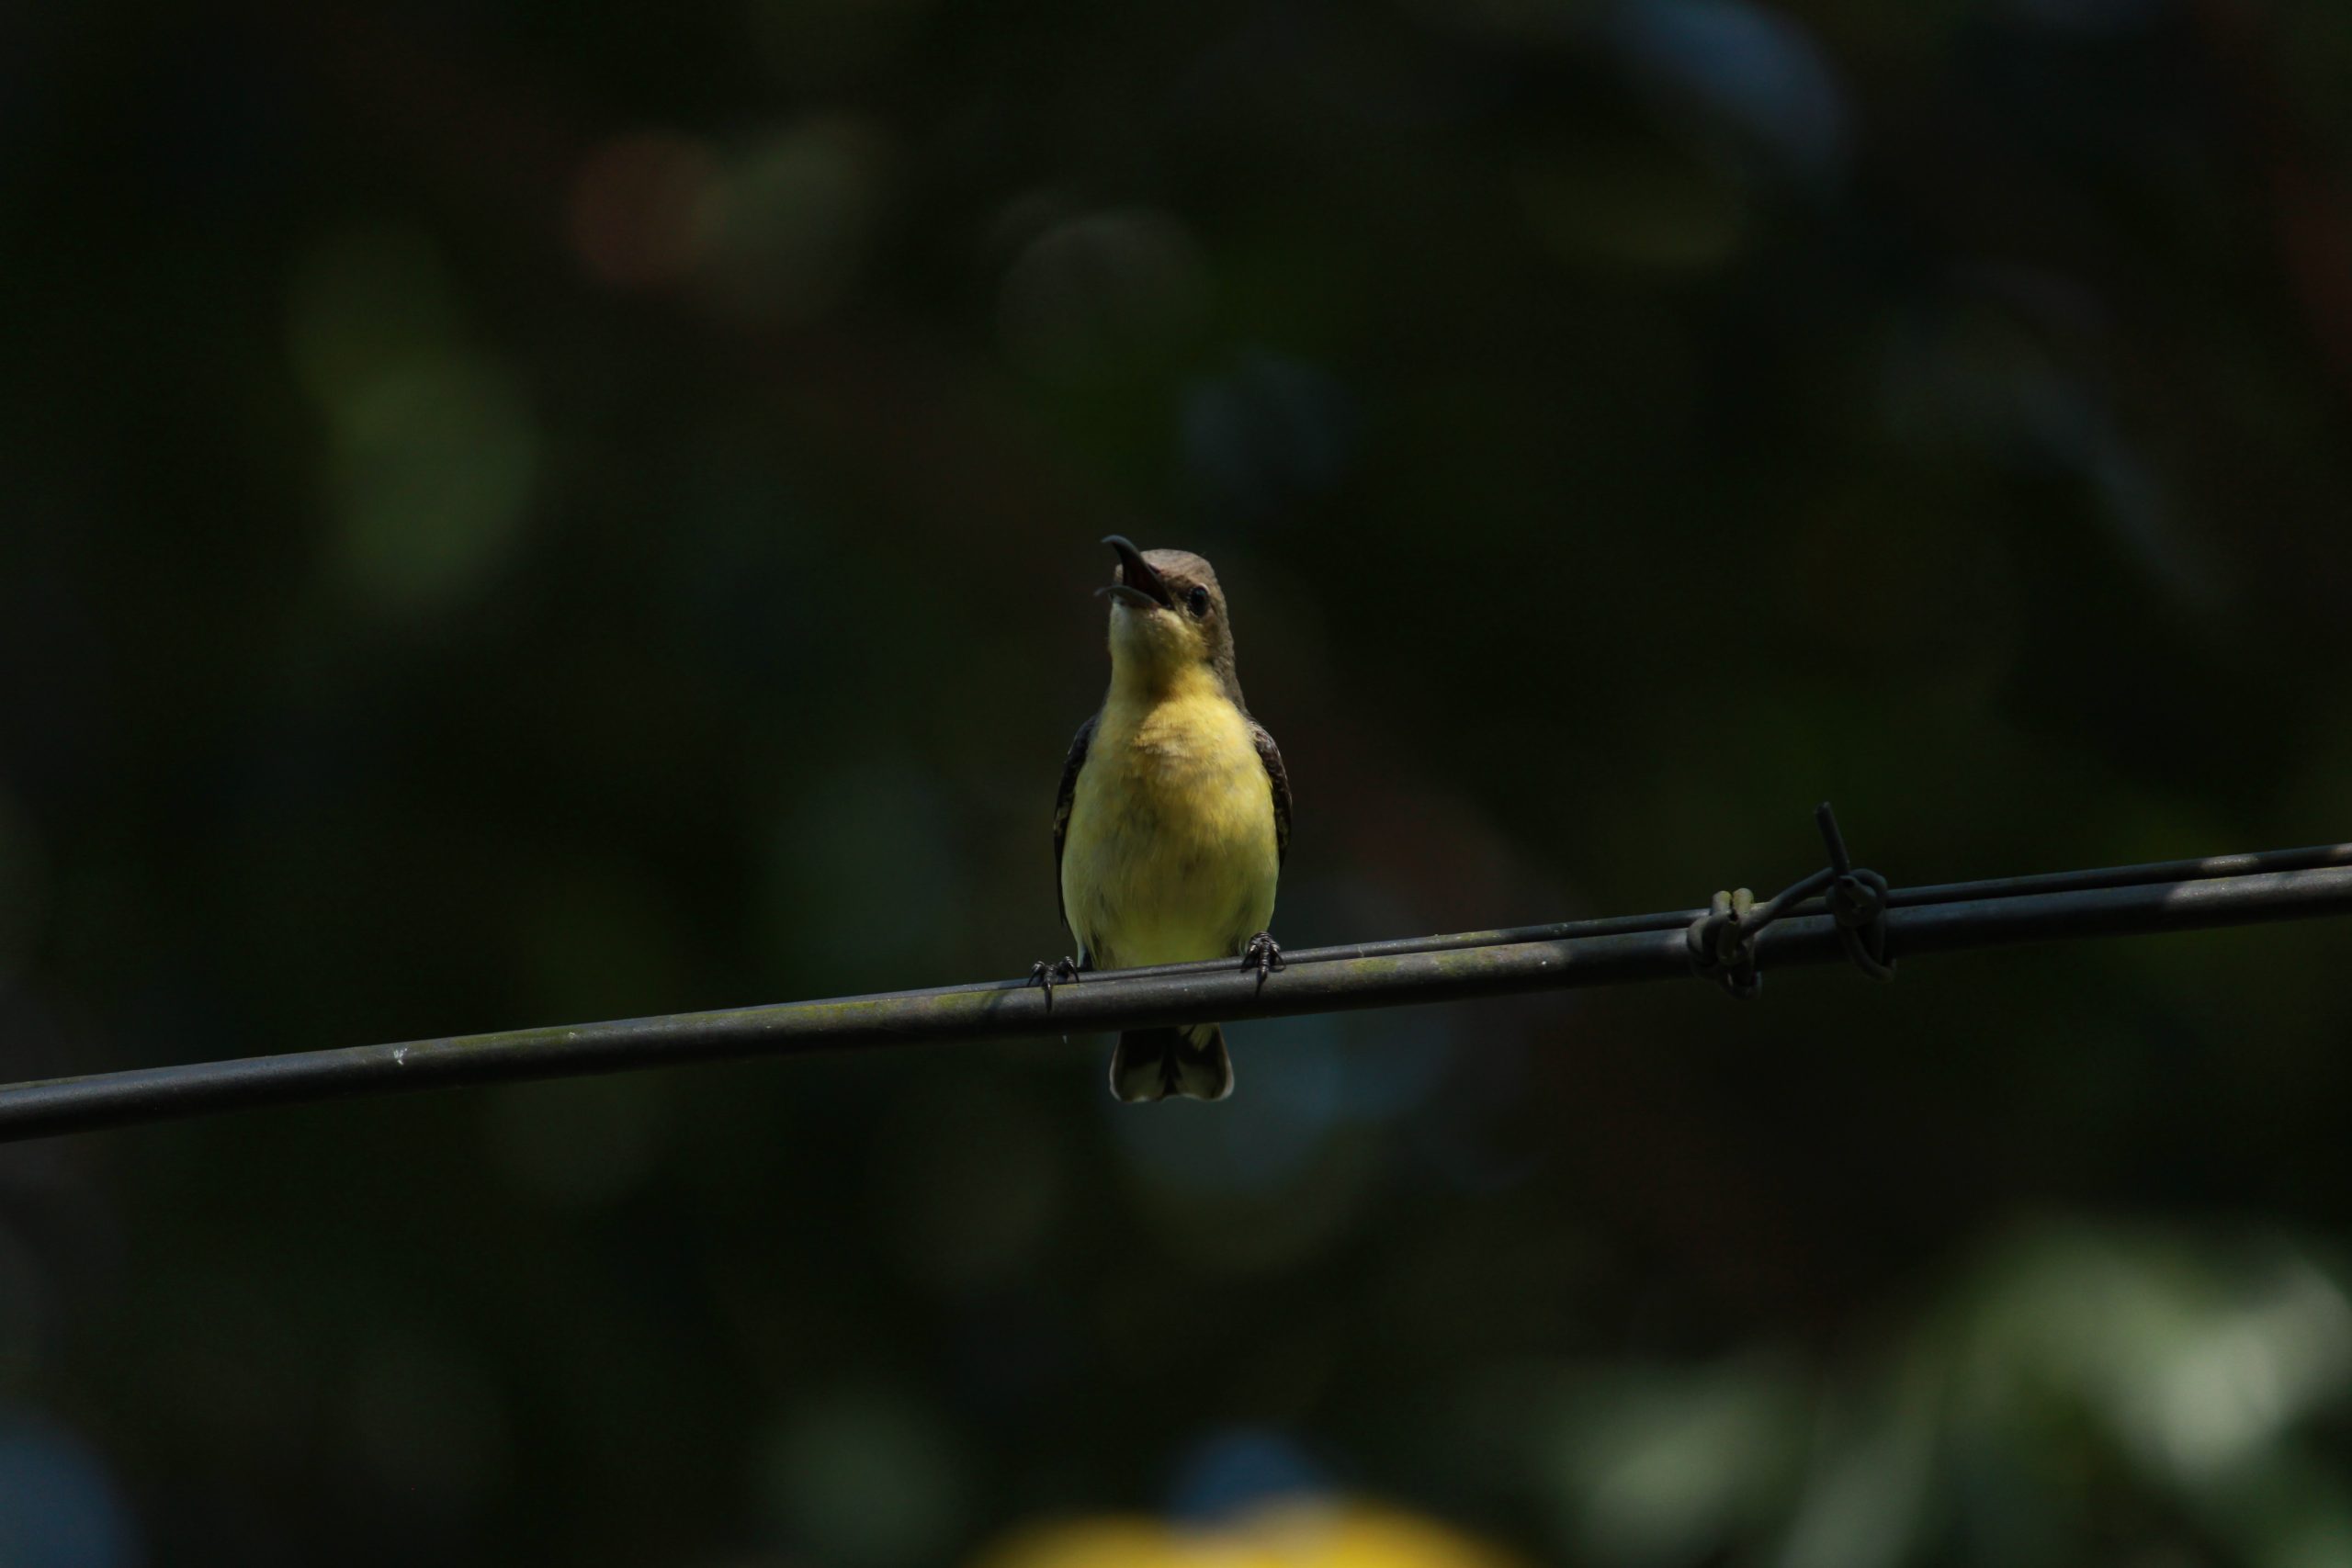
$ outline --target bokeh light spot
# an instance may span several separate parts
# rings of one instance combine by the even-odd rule
[[[1329,1478],[1298,1444],[1281,1433],[1254,1428],[1219,1432],[1202,1441],[1179,1460],[1170,1489],[1169,1511],[1179,1518],[1216,1521],[1279,1498],[1327,1493]]]
[[[511,554],[520,535],[537,464],[537,436],[519,389],[503,370],[481,359],[456,356],[410,366],[385,375],[342,404],[333,467],[336,564],[342,575],[369,597],[392,609],[435,608],[475,586]]]
[[[882,202],[882,150],[877,131],[862,121],[828,118],[774,134],[725,163],[719,178],[717,230],[703,273],[706,296],[718,311],[748,326],[791,325],[817,318],[831,307],[854,279]]]
[[[1519,1560],[1437,1521],[1363,1502],[1301,1497],[1271,1504],[1212,1529],[1172,1527],[1144,1519],[1108,1517],[1035,1527],[1020,1531],[982,1555],[976,1568],[1514,1568]]]
[[[1802,24],[1783,12],[1739,0],[1645,0],[1615,7],[1613,30],[1621,50],[1638,72],[1739,132],[1745,144],[1763,149],[1779,166],[1818,181],[1841,168],[1845,155],[1847,110],[1827,60]]]
[[[1271,513],[1290,502],[1329,491],[1344,478],[1354,454],[1359,418],[1352,400],[1337,378],[1310,365],[1264,351],[1256,351],[1233,373],[1200,383],[1187,395],[1182,434],[1188,466],[1214,494],[1245,513]]]
[[[719,200],[715,157],[701,142],[673,132],[645,132],[611,139],[591,151],[575,172],[570,204],[571,239],[591,276],[608,285],[626,288],[665,285],[684,276],[705,253],[718,221]]]
[[[76,1438],[19,1412],[0,1410],[0,1563],[9,1568],[128,1568],[141,1559],[136,1527],[119,1487],[99,1458]]]
[[[760,1460],[759,1488],[784,1539],[811,1552],[813,1560],[856,1568],[883,1568],[934,1563],[964,1526],[968,1502],[962,1461],[951,1432],[927,1409],[874,1390],[865,1389],[808,1405],[794,1413],[775,1434]]]
[[[511,554],[521,531],[537,468],[538,432],[518,383],[499,363],[464,344],[457,331],[447,279],[429,244],[407,230],[363,228],[334,236],[318,246],[300,268],[289,305],[290,350],[298,377],[323,414],[329,433],[322,481],[330,519],[329,564],[336,579],[367,601],[393,614],[435,610],[475,588]]]
[[[288,301],[288,348],[300,383],[313,401],[331,412],[391,366],[440,354],[457,334],[448,280],[432,243],[414,230],[389,224],[368,224],[334,233],[313,246],[298,265]]]
[[[1168,214],[1142,207],[1090,213],[1056,223],[1029,243],[1008,269],[1000,301],[1000,322],[1008,351],[1024,367],[1060,378],[1079,378],[1133,356],[1162,351],[1196,330],[1205,312],[1207,284],[1198,247],[1184,226]]]

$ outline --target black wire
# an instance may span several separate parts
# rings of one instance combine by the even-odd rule
[[[2352,844],[2341,843],[2089,870],[2041,874],[1964,883],[1930,885],[1891,891],[1890,903],[1899,908],[2037,893],[2121,887],[2267,873],[2352,865]]]
[[[554,1077],[752,1055],[1110,1030],[1401,1005],[1544,989],[1676,978],[1694,973],[1688,925],[1704,911],[1679,912],[1311,950],[1263,982],[1228,962],[1116,973],[1046,991],[1006,982],[126,1071],[0,1087],[0,1139],[17,1139],[198,1114],[420,1088]],[[2223,926],[2352,913],[2352,847],[2333,847],[1903,890],[1889,897],[1883,933],[1890,957],[2002,943]],[[1772,966],[1844,962],[1849,932],[1826,911],[1796,909],[1754,934],[1756,960]]]

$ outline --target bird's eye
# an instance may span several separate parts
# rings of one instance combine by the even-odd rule
[[[1196,585],[1190,590],[1187,598],[1187,604],[1192,614],[1197,617],[1204,617],[1210,609],[1210,596],[1205,587]]]

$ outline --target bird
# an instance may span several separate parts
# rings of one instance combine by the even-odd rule
[[[1098,592],[1109,600],[1111,680],[1102,708],[1079,728],[1066,756],[1052,821],[1059,912],[1077,946],[1076,955],[1033,965],[1030,983],[1051,987],[1091,971],[1230,957],[1263,979],[1284,964],[1270,927],[1290,833],[1293,795],[1276,742],[1248,711],[1238,677],[1227,597],[1209,561],[1186,550],[1142,549],[1117,534],[1102,540],[1116,555],[1114,582]],[[1109,1071],[1113,1096],[1129,1103],[1177,1096],[1217,1101],[1232,1092],[1234,1073],[1219,1024],[1131,1029],[1119,1035]]]

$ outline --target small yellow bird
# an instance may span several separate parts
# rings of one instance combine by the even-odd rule
[[[1055,810],[1054,837],[1061,914],[1078,945],[1078,956],[1034,966],[1032,983],[1076,980],[1080,972],[1237,956],[1261,976],[1282,966],[1281,950],[1268,931],[1291,824],[1291,792],[1281,755],[1269,733],[1249,715],[1238,680],[1227,602],[1209,562],[1187,551],[1142,549],[1115,535],[1103,540],[1118,556],[1110,615],[1111,684],[1102,708],[1079,729],[1067,756]],[[1111,1061],[1111,1090],[1122,1101],[1157,1100],[1171,1093],[1214,1101],[1231,1093],[1234,1071],[1217,1024],[1125,1031]]]

